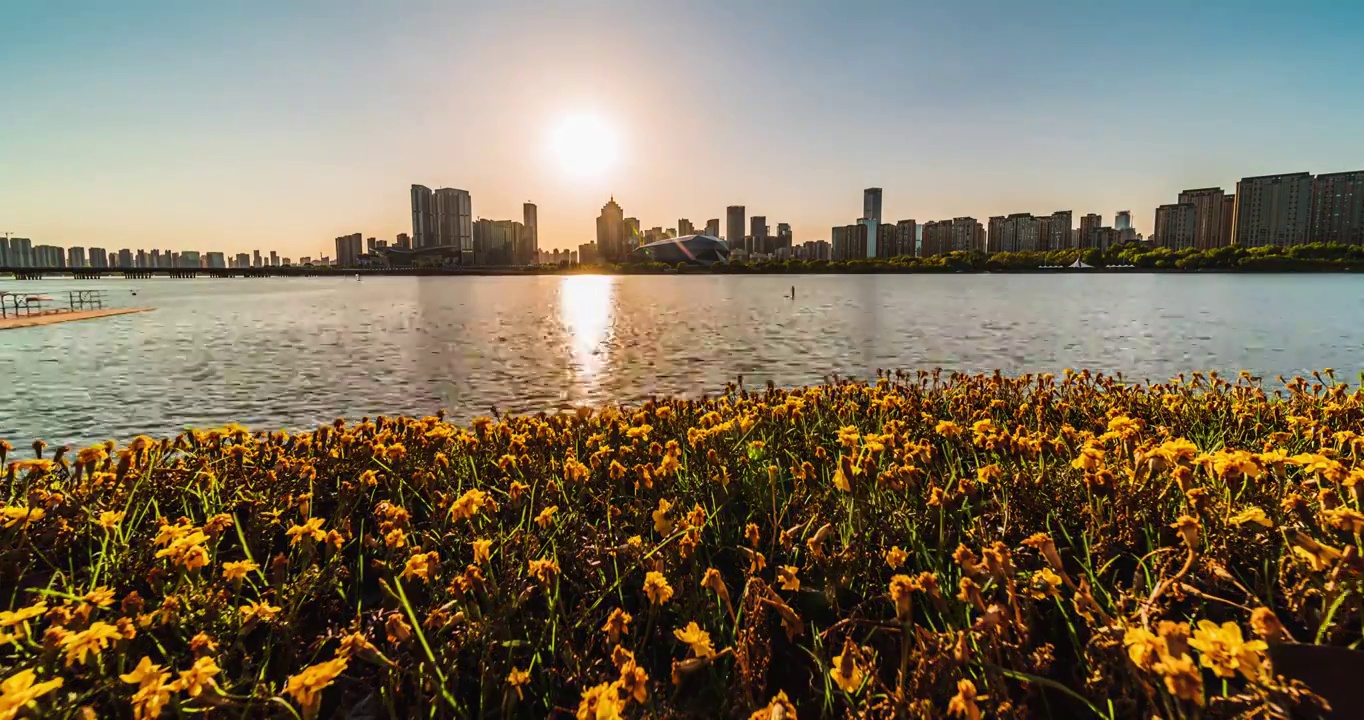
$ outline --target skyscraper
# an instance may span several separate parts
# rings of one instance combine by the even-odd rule
[[[91,268],[108,268],[109,266],[107,251],[104,248],[94,247],[89,248],[89,264]]]
[[[1312,226],[1313,192],[1313,176],[1307,172],[1249,177],[1237,182],[1234,243],[1249,247],[1272,245],[1288,246],[1306,243]]]
[[[925,224],[921,253],[921,257],[931,257],[948,253],[952,250],[952,220],[932,221]]]
[[[1119,231],[1129,230],[1132,229],[1131,216],[1131,212],[1128,210],[1119,210],[1115,216],[1115,229]]]
[[[643,243],[643,239],[638,218],[632,217],[627,217],[624,221],[624,228],[623,237],[626,254]]]
[[[1194,206],[1194,219],[1195,227],[1192,247],[1200,249],[1211,249],[1225,245],[1229,234],[1224,226],[1225,215],[1224,208],[1226,196],[1222,188],[1218,187],[1183,190],[1178,197],[1178,204],[1190,204]],[[1156,238],[1163,246],[1174,247],[1165,244],[1157,229]],[[1160,217],[1158,209],[1157,220]]]
[[[793,233],[789,223],[778,223],[774,249],[785,248],[791,248],[793,245]]]
[[[453,188],[442,188],[435,191],[431,207],[433,220],[432,231],[427,243],[418,243],[418,247],[425,247],[429,245],[452,246],[464,250],[472,249],[472,229],[471,196],[467,191]]]
[[[895,226],[895,239],[893,256],[915,256],[917,251],[917,222],[913,219],[899,220]]]
[[[340,236],[335,239],[336,261],[337,266],[343,268],[355,267],[359,256],[363,249],[361,232],[348,235]]]
[[[257,268],[262,267],[262,259],[261,254],[259,250],[253,250],[253,260],[252,267]],[[93,254],[93,248],[92,251]]]
[[[744,248],[745,206],[728,206],[726,213],[726,233],[725,240],[728,246],[732,251]]]
[[[618,262],[624,259],[625,251],[625,227],[623,210],[612,197],[603,208],[601,213],[597,219],[597,244],[599,253],[605,262]]]
[[[707,221],[704,234],[711,237],[720,238],[720,233],[719,228],[720,222],[718,218],[716,219],[711,219]]]
[[[1079,241],[1075,246],[1080,249],[1089,249],[1098,247],[1100,243],[1098,237],[1098,231],[1102,224],[1102,217],[1096,214],[1091,213],[1082,216],[1080,224]]]
[[[536,205],[530,202],[523,203],[523,219],[524,231],[527,236],[526,243],[528,244],[532,261],[539,254],[538,235],[538,209]]]
[[[82,268],[86,267],[86,257],[85,248],[78,246],[74,246],[67,249],[67,267],[72,268]]]
[[[1175,250],[1196,247],[1198,233],[1199,207],[1194,203],[1178,203],[1159,206],[1155,214],[1154,239],[1159,246]],[[1221,201],[1219,197],[1217,203],[1219,219]]]
[[[1005,246],[1009,244],[1004,240],[1006,216],[991,216],[988,218],[987,235],[987,252],[993,253],[1002,252]]]
[[[768,233],[766,220],[766,216],[759,216],[755,215],[750,218],[749,244],[747,248],[750,253],[763,253],[767,252],[767,245],[766,240]]]
[[[422,185],[412,184],[410,192],[413,229],[413,238],[414,246],[419,248],[434,244],[434,234],[433,199],[431,189]]]
[[[677,233],[679,237],[695,234],[694,228],[690,220],[686,218],[679,218],[677,226]]]
[[[878,227],[881,223],[882,209],[882,188],[868,188],[864,190],[864,205],[863,218],[873,220]]]
[[[1311,241],[1322,242],[1364,245],[1364,171],[1354,171],[1317,175],[1314,184]]]

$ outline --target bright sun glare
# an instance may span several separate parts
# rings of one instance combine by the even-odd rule
[[[549,147],[559,160],[563,169],[573,176],[586,179],[599,177],[614,165],[618,152],[618,138],[615,129],[600,116],[589,114],[578,114],[563,118],[552,131]]]

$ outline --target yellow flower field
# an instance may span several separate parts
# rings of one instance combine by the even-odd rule
[[[1327,694],[1276,657],[1284,646],[1359,646],[1364,609],[1361,494],[1364,490],[1364,397],[1326,373],[1284,383],[1203,374],[1148,386],[1084,372],[1037,376],[905,374],[791,390],[730,388],[719,397],[537,417],[480,418],[464,428],[435,417],[339,421],[306,433],[255,433],[238,426],[83,449],[0,446],[0,720],[27,717],[548,717],[1230,718],[1320,715]]]

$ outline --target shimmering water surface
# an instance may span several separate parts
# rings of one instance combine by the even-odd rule
[[[748,385],[814,383],[831,374],[869,378],[878,368],[1043,371],[1085,367],[1159,381],[1193,369],[1251,370],[1269,377],[1331,367],[1351,379],[1364,367],[1364,277],[1344,275],[1093,275],[591,276],[338,279],[271,279],[0,282],[0,289],[57,292],[70,288],[104,287],[119,304],[156,308],[151,313],[0,332],[0,436],[22,445],[39,436],[53,442],[84,442],[240,422],[259,428],[303,428],[344,416],[430,413],[442,407],[459,419],[499,411],[551,411],[589,403],[637,401],[656,393],[715,394],[740,374]]]

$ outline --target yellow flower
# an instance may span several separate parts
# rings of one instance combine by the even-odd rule
[[[309,519],[302,525],[296,525],[286,531],[286,535],[291,538],[291,545],[296,545],[305,538],[309,538],[315,542],[320,542],[325,539],[326,533],[320,529],[325,522],[323,518],[314,517]]]
[[[789,591],[798,591],[800,588],[800,581],[797,575],[799,568],[795,566],[788,566],[779,566],[777,569],[778,580],[782,590]]]
[[[1273,528],[1273,523],[1261,508],[1252,506],[1235,515],[1228,519],[1228,522],[1239,527],[1248,523],[1254,523],[1267,528]]]
[[[205,687],[212,687],[216,685],[212,678],[221,671],[212,657],[202,657],[197,659],[191,668],[180,673],[179,685],[191,698],[199,696]]]
[[[617,683],[604,683],[593,687],[583,692],[576,714],[577,720],[618,720],[625,708],[625,702],[620,696]]]
[[[777,695],[773,697],[767,706],[759,709],[751,714],[749,720],[797,720],[797,710],[791,702],[784,691],[779,691]]]
[[[942,420],[936,423],[935,432],[940,435],[950,438],[960,435],[962,431],[961,427],[955,422],[948,420]]]
[[[973,682],[967,679],[961,679],[957,683],[958,693],[949,700],[948,712],[950,716],[963,718],[965,720],[980,720],[982,715],[977,703],[978,698],[976,688]]]
[[[673,505],[670,501],[660,498],[657,509],[651,513],[656,533],[666,536],[672,532],[674,524],[667,516]]]
[[[1029,593],[1032,598],[1040,600],[1057,595],[1063,579],[1049,568],[1042,568],[1041,570],[1032,574],[1029,580]]]
[[[1104,456],[1104,451],[1100,448],[1095,447],[1091,445],[1086,445],[1081,449],[1081,453],[1071,462],[1071,467],[1078,470],[1091,471],[1097,470],[1100,466],[1100,462]]]
[[[534,576],[543,584],[548,585],[559,571],[559,566],[557,562],[551,559],[533,559],[528,561],[528,570],[530,574]]]
[[[1146,671],[1152,671],[1155,663],[1159,661],[1162,656],[1168,653],[1165,641],[1144,627],[1134,627],[1128,629],[1125,633],[1123,641],[1127,649],[1128,656],[1137,667]]]
[[[471,518],[483,508],[491,506],[492,501],[486,492],[478,489],[471,489],[465,493],[451,505],[451,516],[454,521]]]
[[[223,577],[234,585],[238,585],[243,582],[248,573],[252,572],[258,569],[258,565],[253,561],[247,560],[241,561],[230,561],[222,563]]]
[[[474,553],[474,562],[481,565],[490,561],[490,548],[492,544],[492,540],[482,539],[472,541]]]
[[[615,644],[619,642],[620,636],[629,632],[629,625],[632,620],[632,616],[619,608],[614,608],[601,630],[607,634],[611,644]]]
[[[0,508],[0,519],[4,520],[3,527],[10,528],[17,526],[21,529],[26,529],[29,525],[42,519],[45,515],[45,511],[41,508],[15,507],[5,506]]]
[[[1364,532],[1364,514],[1356,510],[1343,506],[1322,511],[1322,513],[1327,525],[1335,529],[1353,533]]]
[[[1202,678],[1198,668],[1186,653],[1176,657],[1169,655],[1162,656],[1153,666],[1153,671],[1161,675],[1168,691],[1176,697],[1193,702],[1200,707],[1205,703]]]
[[[744,533],[745,539],[749,544],[755,548],[757,547],[760,541],[760,530],[756,524],[751,522],[746,524]]]
[[[402,548],[406,546],[406,534],[402,528],[395,528],[384,534],[384,542],[386,547],[397,549]]]
[[[850,638],[845,643],[841,654],[833,659],[830,674],[834,682],[845,692],[852,694],[857,692],[861,687],[865,678],[865,672],[863,668],[859,667],[857,658],[858,652]]]
[[[909,555],[896,545],[885,553],[885,560],[889,567],[893,569],[899,569],[904,563]]]
[[[710,589],[727,604],[730,602],[728,590],[718,570],[714,568],[708,568],[705,572],[701,583],[701,587]]]
[[[897,616],[902,622],[910,619],[912,592],[915,588],[913,580],[906,575],[898,574],[892,577],[889,587],[890,594],[896,605]]]
[[[347,667],[347,659],[343,657],[336,657],[331,660],[310,666],[287,680],[285,692],[294,698],[301,707],[305,718],[310,718],[315,716],[320,706],[322,691],[334,681]]]
[[[1191,550],[1195,548],[1198,542],[1201,523],[1194,517],[1187,515],[1183,515],[1176,522],[1171,524],[1170,527],[1178,531],[1187,547]]]
[[[540,512],[534,520],[537,525],[542,529],[546,529],[551,524],[553,516],[558,510],[558,505],[551,505]]]
[[[1200,665],[1212,669],[1218,677],[1231,678],[1239,671],[1247,680],[1254,680],[1259,674],[1263,653],[1269,646],[1262,640],[1244,641],[1240,627],[1232,622],[1226,622],[1219,626],[1213,622],[1205,619],[1199,621],[1192,638],[1188,641],[1190,646],[1200,652]]]
[[[72,633],[62,639],[62,645],[66,652],[66,658],[65,663],[67,667],[77,664],[84,664],[87,658],[87,654],[92,653],[97,656],[112,642],[121,638],[121,634],[115,626],[102,622],[92,622],[87,629],[80,632]]]
[[[94,522],[107,531],[111,531],[116,528],[125,516],[125,512],[103,511]]]
[[[1275,614],[1268,607],[1258,607],[1252,613],[1250,621],[1251,627],[1255,634],[1264,640],[1273,641],[1280,639],[1283,633],[1283,627]]]
[[[103,609],[110,607],[113,603],[114,594],[112,590],[105,586],[101,586],[83,595],[82,600],[85,602]]]
[[[646,576],[643,588],[652,605],[661,605],[667,602],[673,596],[674,592],[664,576],[659,571],[649,571]]]
[[[36,704],[38,698],[62,686],[64,681],[60,676],[41,683],[35,683],[36,675],[32,669],[23,669],[0,682],[0,719],[9,720],[18,716],[21,711]]]
[[[507,683],[515,689],[518,699],[524,699],[521,688],[530,682],[530,676],[528,671],[517,669],[514,666],[507,676]]]
[[[407,560],[404,570],[399,574],[402,579],[420,578],[424,582],[429,582],[433,573],[437,568],[440,560],[439,555],[435,550],[430,552],[414,554]]]
[[[283,610],[280,607],[272,606],[267,602],[253,602],[240,606],[239,610],[243,616],[243,622],[247,623],[257,620],[267,622],[271,620]]]
[[[692,621],[682,629],[676,629],[672,632],[678,640],[688,645],[691,651],[695,657],[706,658],[714,657],[715,653],[710,636],[707,632],[699,628],[696,622]]]

